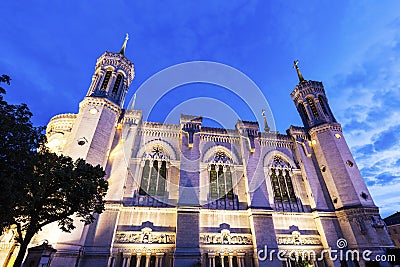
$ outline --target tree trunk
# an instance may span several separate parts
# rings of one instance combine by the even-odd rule
[[[34,235],[34,233],[31,233],[28,229],[22,243],[20,245],[20,249],[15,261],[13,265],[13,267],[19,267],[22,265],[27,249],[28,246],[31,240]]]

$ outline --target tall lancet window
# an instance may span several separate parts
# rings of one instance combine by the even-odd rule
[[[225,198],[232,199],[234,195],[233,193],[232,170],[231,166],[232,162],[230,158],[222,151],[217,151],[212,162],[209,166],[210,184],[209,196],[213,199]]]
[[[312,113],[314,117],[318,117],[319,115],[317,109],[315,105],[314,99],[311,97],[307,97],[307,102],[311,109]]]
[[[111,77],[112,71],[107,71],[105,75],[104,79],[101,86],[101,89],[106,89],[108,84]]]
[[[116,95],[123,79],[123,76],[120,74],[118,74],[115,82],[114,85],[112,92],[112,94]]]
[[[306,122],[310,120],[309,119],[307,112],[303,103],[299,103],[298,105],[298,109],[300,113],[300,114],[304,115],[301,117],[305,118],[305,119],[304,123],[308,123]]]
[[[328,115],[328,112],[325,105],[325,99],[320,95],[319,94],[318,98],[320,105],[325,115]]]
[[[145,158],[142,164],[143,168],[142,174],[139,191],[139,195],[164,196],[166,188],[167,170],[167,163],[168,157],[164,153],[162,146],[154,146],[151,152],[145,154],[144,158]]]
[[[278,156],[274,156],[274,158],[270,167],[270,171],[269,173],[272,186],[272,189],[275,202],[279,208],[285,209],[285,205],[287,209],[293,210],[293,208],[298,209],[298,205],[291,177],[291,167],[289,163]]]

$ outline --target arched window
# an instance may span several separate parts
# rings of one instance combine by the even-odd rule
[[[164,154],[162,146],[154,146],[151,153],[146,153],[145,156],[146,160],[144,161],[142,174],[139,191],[139,195],[164,196],[165,192],[166,183],[167,175],[167,158]]]
[[[304,116],[301,117],[305,119],[306,120],[302,122],[304,123],[308,123],[306,122],[310,120],[309,119],[307,112],[303,103],[299,103],[298,108],[300,114]]]
[[[328,115],[328,112],[325,105],[325,101],[324,103],[325,99],[320,95],[319,94],[318,98],[320,105],[325,115]]]
[[[112,92],[113,94],[117,94],[118,91],[121,83],[123,79],[123,76],[120,74],[118,74],[115,82],[114,85]]]
[[[233,191],[232,174],[230,166],[226,166],[214,164],[211,164],[210,169],[210,197],[214,199],[222,198],[226,197],[229,199],[233,199]]]
[[[101,86],[101,89],[106,89],[110,79],[112,72],[113,71],[107,71]]]
[[[270,171],[270,176],[275,202],[290,202],[295,203],[297,200],[295,194],[293,185],[290,174],[290,170],[291,168],[289,163],[285,161],[279,156],[275,156],[272,163]]]
[[[307,97],[307,102],[311,109],[312,113],[315,116],[313,117],[318,117],[319,115],[317,109],[315,105],[314,100],[312,97]]]
[[[232,170],[230,165],[232,161],[223,151],[219,151],[215,153],[211,166],[209,164],[210,186],[210,197],[213,199],[217,199],[224,198],[233,199],[233,189],[232,174]]]
[[[143,170],[142,175],[139,192],[140,195],[145,195],[147,194],[151,196],[163,196],[165,192],[166,168],[166,161],[161,161],[155,160],[151,162],[150,160],[146,160]]]

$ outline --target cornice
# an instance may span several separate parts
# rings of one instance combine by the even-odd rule
[[[340,124],[338,123],[325,123],[320,125],[312,127],[309,131],[310,136],[315,136],[315,134],[331,131],[338,132],[342,132],[342,128]]]
[[[119,114],[121,114],[121,110],[120,106],[116,104],[110,100],[106,98],[100,97],[88,97],[90,96],[86,97],[85,96],[84,100],[80,102],[79,107],[80,111],[84,109],[85,107],[90,106],[101,106],[109,109]]]

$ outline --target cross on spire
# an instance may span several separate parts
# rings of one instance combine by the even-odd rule
[[[124,55],[127,43],[128,39],[129,41],[129,36],[127,32],[126,35],[126,36],[123,44],[119,53],[123,55]]]
[[[302,75],[298,66],[299,61],[297,60],[295,60],[294,63],[293,68],[295,68],[296,69],[299,80],[300,83],[305,82],[305,80]]]

